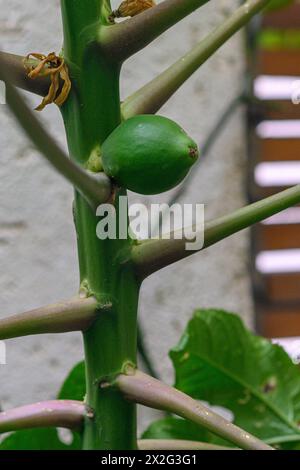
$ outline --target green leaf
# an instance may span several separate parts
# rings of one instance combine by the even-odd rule
[[[59,438],[57,430],[54,428],[47,428],[43,429],[35,429],[18,431],[5,438],[0,445],[0,451],[3,450],[77,450],[81,449],[81,440],[79,434],[73,434],[73,442],[69,445],[63,443]]]
[[[258,36],[257,41],[258,46],[266,50],[277,50],[281,49],[290,50],[300,50],[300,31],[292,29],[288,30],[272,29],[268,28],[261,31]]]
[[[80,362],[73,368],[67,377],[58,395],[58,399],[69,399],[74,400],[83,401],[86,393],[85,372],[85,362]]]
[[[234,423],[263,440],[272,444],[286,442],[300,441],[300,371],[281,347],[274,345],[266,339],[256,336],[247,330],[238,316],[218,310],[200,310],[195,312],[178,346],[170,353],[176,372],[176,387],[196,399],[200,399],[208,402],[212,405],[222,406],[232,411],[234,415]]]
[[[232,446],[232,444],[214,435],[203,428],[193,423],[180,418],[168,417],[169,418],[162,419],[151,424],[147,430],[142,434],[142,439],[176,439],[211,443],[219,445]]]
[[[293,1],[295,0],[274,0],[268,5],[267,10],[274,10],[287,7],[295,2]]]
[[[149,428],[144,432],[142,438],[145,439],[178,439],[200,441],[209,442],[212,437],[212,434],[200,427],[195,424],[180,418],[168,417],[169,418],[162,419],[151,424]]]

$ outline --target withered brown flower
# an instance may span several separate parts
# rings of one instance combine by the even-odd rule
[[[121,17],[132,17],[146,10],[155,6],[156,4],[154,0],[124,0],[120,5],[117,10],[116,10],[112,12],[111,19]]]
[[[59,106],[62,106],[68,97],[71,89],[71,81],[69,77],[68,69],[63,58],[53,52],[47,55],[36,53],[29,53],[24,60],[24,65],[27,70],[29,78],[34,79],[39,76],[50,76],[51,82],[48,93],[43,99],[40,105],[36,109],[37,111],[41,111],[49,104],[54,103]],[[39,61],[38,65],[30,63],[31,57]],[[60,87],[60,78],[63,82],[62,90],[58,93]]]

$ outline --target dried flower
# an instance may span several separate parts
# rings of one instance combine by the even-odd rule
[[[41,111],[49,104],[54,103],[61,107],[68,97],[71,87],[71,82],[69,76],[68,69],[63,58],[53,52],[45,56],[44,54],[34,53],[28,54],[24,61],[24,65],[28,73],[28,77],[34,79],[40,76],[50,76],[51,82],[47,96],[44,97],[40,105],[36,109],[37,111]],[[38,65],[30,63],[31,57],[40,61]],[[57,97],[60,86],[60,78],[63,82],[63,87]]]
[[[120,17],[132,17],[146,10],[155,6],[156,4],[154,0],[124,0],[121,4],[117,10],[113,11],[111,16],[110,18],[112,19]]]

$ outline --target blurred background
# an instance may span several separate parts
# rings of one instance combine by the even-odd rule
[[[297,79],[300,75],[300,5],[295,5],[256,19],[247,31],[236,35],[188,81],[160,112],[181,124],[206,151],[191,183],[179,201],[183,203],[204,203],[206,220],[229,212],[259,198],[300,181],[300,107],[292,103],[292,96],[297,102]],[[145,343],[156,370],[165,381],[172,382],[172,369],[167,353],[178,341],[187,322],[196,308],[215,307],[239,313],[248,326],[269,337],[300,337],[300,208],[294,208],[250,230],[240,233],[149,278],[142,286],[139,312]],[[79,285],[76,244],[71,211],[73,193],[67,183],[49,167],[16,125],[6,106],[0,107],[0,147],[1,151],[0,184],[0,317],[68,298],[76,294]],[[7,364],[0,366],[0,404],[5,408],[54,397],[70,368],[83,357],[81,334],[39,336],[7,341]],[[170,65],[223,20],[240,4],[240,0],[212,0],[208,4],[173,28],[140,53],[125,63],[122,76],[122,99]],[[0,0],[0,46],[2,50],[22,55],[32,52],[60,51],[62,38],[59,0],[49,2],[13,0]],[[55,106],[50,106],[39,116],[62,146],[66,146],[61,116]],[[175,192],[152,198],[144,198],[131,193],[131,201],[148,203],[169,200]],[[25,94],[33,108],[40,99]],[[143,411],[142,427],[150,417]],[[111,2],[115,8],[119,0]]]
[[[252,75],[253,101],[249,109],[249,178],[248,183],[250,200],[255,200],[274,193],[291,185],[299,183],[300,167],[300,3],[294,2],[289,6],[270,13],[252,23],[249,35],[249,44],[255,38],[255,46],[249,61],[249,71]],[[254,227],[252,231],[252,276],[255,304],[256,325],[259,332],[269,337],[290,336],[300,335],[300,252],[299,248],[300,222],[300,207],[294,207]]]

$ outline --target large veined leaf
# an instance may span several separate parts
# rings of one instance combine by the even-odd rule
[[[193,423],[180,418],[171,417],[167,417],[167,418],[159,420],[151,424],[147,430],[143,434],[142,439],[177,439],[210,442],[213,435],[207,431],[203,428]]]
[[[165,439],[178,440],[176,439],[202,442],[227,446],[232,446],[232,444],[218,437],[201,427],[189,421],[175,417],[167,417],[151,424],[141,437],[144,439]]]
[[[78,434],[73,434],[73,440],[71,444],[67,445],[61,441],[55,428],[47,428],[43,429],[34,429],[18,431],[13,433],[4,439],[0,445],[0,451],[3,450],[79,450],[81,447],[81,441]]]
[[[172,350],[170,354],[176,371],[176,387],[195,398],[206,401],[213,405],[225,407],[234,413],[234,422],[241,427],[265,441],[272,443],[295,442],[300,441],[300,371],[281,347],[263,338],[256,336],[247,330],[238,316],[218,310],[200,310],[195,312],[178,346]]]
[[[85,374],[85,365],[84,360],[76,365],[74,367],[69,374],[64,382],[58,395],[58,399],[62,399],[83,401],[86,393]]]

